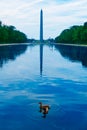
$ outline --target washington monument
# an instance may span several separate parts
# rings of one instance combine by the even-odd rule
[[[41,8],[40,15],[40,42],[43,42],[43,12]]]

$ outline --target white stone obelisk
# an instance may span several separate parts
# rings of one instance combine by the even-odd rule
[[[41,8],[40,15],[40,42],[43,42],[43,12]]]

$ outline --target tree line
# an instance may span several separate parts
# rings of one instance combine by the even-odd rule
[[[55,42],[58,43],[74,43],[74,44],[78,43],[82,43],[87,44],[87,22],[85,22],[84,25],[76,26],[78,25],[70,27],[70,29],[66,29],[63,31],[62,32],[60,35],[55,38]]]
[[[10,26],[2,24],[1,20],[0,22],[0,44],[5,43],[22,43],[27,41],[27,37],[24,33],[19,31],[20,30],[16,30],[16,29],[14,26],[10,25]]]

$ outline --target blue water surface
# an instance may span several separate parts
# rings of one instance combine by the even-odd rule
[[[35,44],[25,44],[23,45],[18,45],[0,46],[0,130],[57,130],[87,130],[87,47],[77,47],[60,45],[50,44],[43,45]],[[39,112],[39,102],[41,102],[44,104],[49,104],[50,108],[48,113],[44,119],[43,114]]]

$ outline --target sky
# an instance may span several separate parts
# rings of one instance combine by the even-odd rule
[[[2,23],[7,25],[11,25],[15,26],[17,30],[19,30],[23,32],[27,35],[28,38],[32,38],[39,39],[40,35],[40,11],[42,8],[43,12],[43,35],[44,39],[53,38],[57,37],[63,30],[69,28],[74,25],[83,25],[87,20],[87,0],[0,0],[0,21],[2,21]]]

